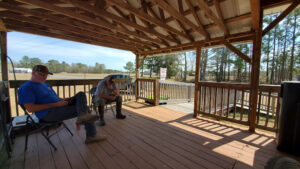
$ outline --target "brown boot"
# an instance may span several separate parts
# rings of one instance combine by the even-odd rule
[[[76,124],[78,125],[79,124],[83,124],[89,122],[93,122],[99,119],[99,116],[90,114],[88,113],[82,113],[84,114],[80,114],[77,118]]]
[[[100,135],[98,134],[92,137],[87,137],[85,141],[85,144],[87,144],[100,141],[106,140],[106,136],[104,135]]]

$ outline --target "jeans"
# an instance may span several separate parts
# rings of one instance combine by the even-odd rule
[[[97,96],[95,96],[94,101],[95,105],[98,106],[99,116],[100,114],[100,119],[103,119],[104,110],[105,104],[113,102],[116,102],[116,110],[117,114],[121,114],[122,104],[122,97],[118,95],[117,97],[116,95],[116,99],[111,101]]]
[[[84,92],[78,92],[77,94],[72,97],[72,103],[66,106],[60,107],[56,107],[49,109],[49,112],[39,120],[47,122],[52,122],[61,121],[69,119],[76,117],[81,114],[84,113],[88,112],[87,101],[86,96]],[[92,137],[96,135],[96,131],[95,124],[93,123],[85,123],[86,137]]]

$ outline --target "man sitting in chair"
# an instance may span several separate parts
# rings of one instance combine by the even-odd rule
[[[99,113],[100,117],[100,121],[99,124],[100,126],[104,126],[105,125],[104,116],[104,110],[105,104],[115,101],[116,101],[116,113],[117,111],[116,118],[119,119],[124,119],[127,117],[121,113],[122,103],[122,98],[116,88],[116,86],[114,82],[114,77],[112,76],[108,76],[106,77],[98,83],[97,88],[94,94],[95,98],[94,102],[98,108]]]
[[[85,144],[98,141],[105,140],[106,136],[101,135],[97,134],[94,122],[98,119],[98,116],[90,114],[89,110],[87,106],[87,102],[85,93],[79,91],[74,97],[64,99],[60,99],[52,88],[49,84],[44,83],[50,73],[51,76],[54,73],[49,72],[48,68],[43,65],[37,65],[33,67],[31,80],[26,82],[19,88],[18,92],[19,104],[24,106],[28,112],[34,112],[40,121],[47,122],[54,122],[61,121],[72,118],[77,117],[76,124],[85,124],[86,136]]]

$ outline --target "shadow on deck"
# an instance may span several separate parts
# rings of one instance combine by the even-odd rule
[[[194,119],[191,114],[183,113],[157,106],[149,106],[143,103],[130,103],[127,105],[123,106],[123,111],[128,117],[124,120],[118,120],[113,117],[112,113],[107,112],[105,116],[107,125],[103,127],[97,127],[98,133],[107,135],[107,140],[102,142],[86,145],[84,144],[85,132],[82,125],[81,130],[77,131],[75,124],[75,119],[65,121],[75,135],[72,137],[64,130],[60,131],[58,135],[53,136],[52,139],[58,150],[54,151],[40,134],[31,135],[29,138],[28,150],[25,154],[23,153],[24,147],[24,136],[20,136],[16,138],[12,157],[3,168],[7,169],[19,169],[23,168],[34,169],[41,169],[45,168],[50,169],[72,169],[70,168],[87,169],[109,168],[113,169],[124,168],[132,169],[137,168],[210,168],[214,169],[221,168],[263,168],[269,158],[280,155],[287,155],[277,151],[274,137],[258,133],[250,134],[245,130],[218,122],[199,117]],[[289,156],[299,161],[300,157]]]

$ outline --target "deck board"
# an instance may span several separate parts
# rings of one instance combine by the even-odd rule
[[[107,140],[100,142],[87,145],[84,143],[85,137],[84,125],[77,131],[75,124],[75,119],[67,120],[66,123],[73,133],[73,138],[66,130],[62,130],[51,138],[58,150],[54,151],[42,136],[38,133],[30,136],[26,153],[23,152],[24,148],[24,136],[20,136],[16,138],[12,158],[8,160],[5,169],[50,169],[54,168],[75,169],[93,169],[104,168],[113,169],[120,168],[124,169],[147,168],[211,168],[215,169],[220,168],[263,168],[266,163],[271,157],[281,155],[286,155],[300,161],[300,157],[297,157],[277,151],[274,137],[267,134],[259,133],[248,133],[247,128],[226,124],[201,117],[193,118],[192,115],[157,106],[156,107],[141,103],[134,102],[123,106],[123,113],[127,115],[127,118],[123,120],[116,120],[111,112],[105,112],[106,126],[97,127],[97,133],[107,135]]]

